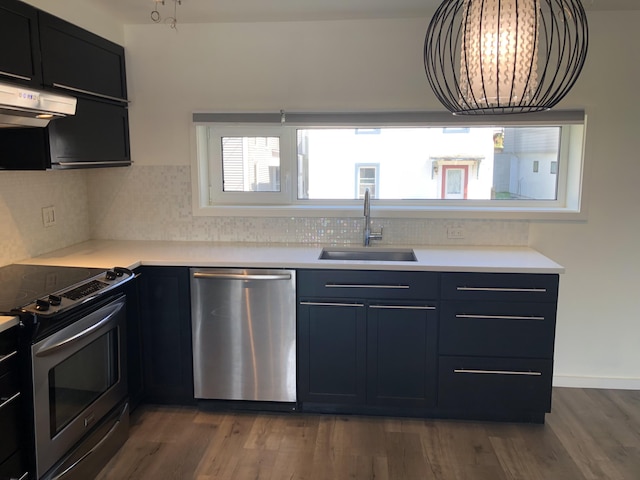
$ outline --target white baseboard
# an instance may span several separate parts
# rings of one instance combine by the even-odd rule
[[[566,375],[554,375],[553,380],[553,387],[585,388],[614,389],[629,390],[640,390],[640,378],[621,378],[599,377],[565,376]]]

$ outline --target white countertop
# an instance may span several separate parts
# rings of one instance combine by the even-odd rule
[[[252,244],[240,243],[230,244],[202,242],[92,240],[19,262],[26,264],[106,268],[117,266],[133,268],[143,265],[169,266],[269,268],[327,268],[336,269],[450,271],[516,273],[563,273],[565,268],[530,247],[442,246],[429,246],[413,247],[417,260],[413,262],[318,260],[322,246],[275,244]]]
[[[19,321],[18,317],[10,316],[0,316],[0,332],[2,332],[18,324],[20,322]]]

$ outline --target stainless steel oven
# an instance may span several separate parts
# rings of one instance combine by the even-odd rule
[[[91,462],[103,453],[94,451],[85,456],[91,449],[76,454],[43,477],[72,447],[115,409],[120,413],[110,420],[111,426],[101,441],[100,449],[118,449],[118,438],[127,436],[128,416],[123,404],[127,394],[125,330],[126,326],[126,297],[122,295],[88,312],[79,312],[76,320],[66,327],[32,345],[31,350],[33,386],[35,446],[38,478],[85,478],[74,473],[73,469],[82,467],[81,462]]]
[[[94,478],[102,467],[126,440],[128,433],[128,413],[126,353],[126,296],[122,286],[135,276],[130,270],[116,267],[112,270],[26,265],[12,265],[0,268],[0,312],[19,315],[24,333],[20,349],[29,381],[28,390],[32,406],[27,424],[31,426],[31,469],[35,474],[30,476],[38,479],[75,480]]]

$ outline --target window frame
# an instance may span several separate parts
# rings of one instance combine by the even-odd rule
[[[379,217],[400,218],[453,218],[586,220],[584,173],[584,151],[587,123],[586,112],[572,110],[543,112],[524,115],[496,116],[453,116],[445,112],[290,113],[194,113],[191,130],[192,144],[196,146],[192,155],[192,211],[194,216],[311,217],[343,217],[360,216],[362,200],[313,200],[297,198],[298,181],[297,170],[297,129],[312,128],[375,128],[401,126],[456,128],[479,126],[547,126],[578,127],[562,129],[558,170],[557,200],[441,200],[372,200],[372,206]],[[219,155],[207,163],[202,155],[203,139],[196,134],[197,129],[215,126],[216,136],[247,136],[249,131],[258,136],[269,136],[265,132],[277,133],[280,138],[281,167],[280,176],[281,192],[222,192],[222,163]]]

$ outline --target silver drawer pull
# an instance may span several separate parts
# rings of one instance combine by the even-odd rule
[[[541,372],[529,371],[513,371],[491,370],[485,370],[463,369],[453,369],[454,373],[471,374],[485,374],[502,375],[537,376],[541,376],[542,374]]]
[[[0,404],[0,410],[1,410],[15,400],[20,396],[20,392],[17,392],[17,393],[7,399],[7,400]]]
[[[29,81],[31,80],[31,77],[20,75],[2,71],[0,71],[0,75],[7,76],[12,78],[24,80]]]
[[[17,355],[17,351],[14,351],[4,356],[0,357],[0,364],[16,355]]]
[[[513,320],[532,320],[541,321],[545,320],[545,317],[537,316],[522,316],[500,315],[487,315],[465,314],[456,314],[456,318],[482,319],[490,319]]]
[[[517,292],[540,293],[546,293],[548,289],[544,288],[519,288],[497,287],[464,287],[458,286],[456,291],[470,291],[493,292]]]
[[[323,306],[332,306],[355,307],[363,307],[364,305],[365,304],[359,303],[344,303],[322,302],[316,302],[302,301],[301,300],[300,305]]]
[[[420,306],[400,305],[370,305],[370,308],[375,309],[393,309],[414,310],[436,310],[436,306]]]
[[[26,480],[28,477],[29,473],[28,471],[23,474],[23,475],[18,478],[18,480]]]
[[[408,285],[391,285],[369,284],[325,284],[325,288],[361,288],[384,289],[408,289],[411,287]]]
[[[99,161],[69,162],[63,161],[57,162],[52,165],[55,167],[66,168],[87,167],[110,166],[130,166],[133,162],[129,160],[108,160],[106,161]]]

